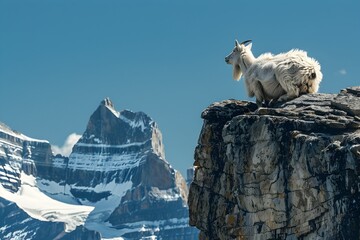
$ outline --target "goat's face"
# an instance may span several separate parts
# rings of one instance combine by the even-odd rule
[[[242,50],[242,46],[237,42],[239,41],[235,40],[235,46],[233,50],[229,55],[225,57],[225,62],[228,64],[233,64],[231,65],[237,64],[240,58],[240,57]]]
[[[251,42],[250,44],[246,46],[245,44],[251,41],[249,40],[245,41],[239,44],[239,43],[236,39],[235,42],[235,46],[233,50],[229,55],[225,57],[225,62],[228,64],[233,64],[231,65],[238,64],[239,64],[240,59],[241,55],[245,54],[247,51],[251,51]]]
[[[237,40],[235,40],[235,46],[233,50],[229,55],[225,57],[225,61],[228,65],[229,64],[233,65],[233,77],[235,80],[239,80],[241,78],[242,72],[240,66],[240,64],[241,56],[247,52],[245,51],[251,51],[251,44],[247,45],[249,46],[244,45],[248,42],[250,42],[250,40],[244,42],[239,44]]]

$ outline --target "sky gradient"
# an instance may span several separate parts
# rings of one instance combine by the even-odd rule
[[[49,140],[51,144],[61,146],[70,134],[82,134],[91,115],[105,97],[110,97],[118,111],[125,109],[145,112],[157,122],[163,135],[167,160],[182,173],[193,164],[193,153],[202,124],[201,111],[213,102],[231,98],[250,100],[246,95],[243,81],[237,82],[232,80],[232,67],[224,63],[224,58],[233,48],[235,39],[242,40],[253,39],[252,49],[255,56],[266,52],[279,53],[295,48],[302,49],[320,62],[324,76],[318,92],[335,93],[346,87],[360,85],[359,68],[360,44],[360,1],[244,1],[224,1],[206,0],[190,1],[140,0],[74,1],[55,0],[37,1],[0,0],[0,121],[30,137]]]

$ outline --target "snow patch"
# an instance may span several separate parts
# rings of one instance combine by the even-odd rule
[[[176,201],[180,199],[181,198],[180,194],[175,192],[173,189],[161,190],[160,189],[156,187],[152,187],[150,194],[157,199],[161,200],[170,201]]]
[[[37,179],[37,185],[39,189],[51,198],[64,203],[78,205],[78,200],[74,197],[73,196],[70,191],[70,186],[67,184],[61,184],[54,181],[52,181],[44,179]]]
[[[101,225],[102,231],[106,232],[106,236],[102,236],[106,239],[113,239],[117,236],[122,236],[128,233],[137,232],[144,232],[151,233],[151,236],[140,238],[143,239],[157,239],[156,233],[166,230],[187,228],[189,219],[187,218],[173,218],[173,219],[153,221],[141,221],[132,223],[124,224],[121,229],[114,229],[108,222],[107,225]],[[86,225],[89,230],[91,228],[87,225]]]
[[[15,203],[31,217],[42,221],[61,222],[65,222],[65,232],[72,232],[77,226],[84,225],[85,221],[89,214],[95,207],[78,205],[68,204],[50,198],[39,190],[36,185],[36,180],[34,176],[25,174],[23,171],[21,174],[21,187],[16,193],[12,193],[4,189],[2,185],[0,185],[0,196],[7,200]]]
[[[49,143],[49,142],[45,140],[35,139],[36,138],[31,138],[21,133],[18,133],[12,130],[8,127],[3,124],[0,124],[0,132],[2,132],[13,137],[14,137],[18,138],[24,141],[37,142],[45,143]]]
[[[138,167],[143,158],[147,156],[139,156],[139,154],[122,154],[114,155],[108,156],[110,155],[94,154],[84,154],[72,153],[69,158],[68,168],[71,169],[85,170],[94,171],[95,168],[97,172],[98,171],[106,172],[111,171],[118,171],[131,168]]]
[[[123,148],[127,148],[135,146],[141,146],[147,143],[149,141],[145,141],[143,142],[135,142],[126,144],[118,145],[100,144],[95,144],[83,143],[79,143],[75,144],[78,146],[85,147],[89,147],[106,148],[118,148],[122,149]],[[98,140],[99,143],[101,143],[101,140]],[[96,141],[96,139],[93,140]]]
[[[93,207],[94,209],[88,216],[85,222],[85,227],[90,230],[94,230],[100,232],[103,238],[101,239],[123,240],[121,232],[106,221],[111,214],[120,203],[121,199],[126,193],[130,189],[133,187],[133,183],[131,181],[120,183],[116,183],[114,178],[112,182],[105,184],[106,183],[99,184],[94,187],[85,187],[73,185],[61,185],[56,182],[42,179],[38,179],[37,183],[40,189],[53,198],[59,201],[68,203],[72,204],[76,204],[76,201],[80,201],[81,204]],[[71,194],[70,189],[75,189],[92,191],[98,193],[110,191],[112,194],[109,196],[94,203],[89,201],[77,199],[73,198]]]
[[[148,124],[144,124],[146,123],[141,119],[137,120],[131,120],[127,118],[120,114],[119,113],[119,117],[117,117],[129,125],[130,127],[135,128],[141,128],[141,130],[143,133],[146,128],[147,130],[147,126],[145,125],[149,125]],[[152,122],[151,120],[149,124],[150,126],[151,126]]]
[[[117,111],[112,107],[108,105],[105,105],[107,109],[111,111],[118,119],[120,115],[121,114]]]
[[[125,195],[128,190],[132,188],[133,184],[131,181],[126,182],[122,183],[116,183],[115,180],[107,184],[100,184],[96,186],[93,190],[96,192],[112,191],[112,195],[95,203],[90,202],[86,201],[80,201],[84,204],[90,205],[95,207],[95,208],[88,217],[88,218],[85,224],[86,228],[100,232],[103,237],[111,239],[123,239],[119,237],[123,234],[119,234],[119,230],[113,228],[111,224],[106,221],[117,206],[118,207],[121,201],[121,198]]]

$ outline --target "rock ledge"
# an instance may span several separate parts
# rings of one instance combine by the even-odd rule
[[[202,112],[204,123],[195,152],[195,178],[191,185],[189,197],[190,224],[201,230],[199,239],[356,239],[360,239],[360,87],[350,87],[337,94],[311,94],[302,96],[273,108],[257,108],[255,103],[231,100],[214,103]]]

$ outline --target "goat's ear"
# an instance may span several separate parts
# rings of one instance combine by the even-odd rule
[[[247,47],[250,51],[252,47],[252,43],[249,43],[246,47]]]
[[[238,41],[239,40],[235,40],[235,47],[238,47],[240,45]]]

